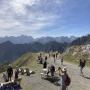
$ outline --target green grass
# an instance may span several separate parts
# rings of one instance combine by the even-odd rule
[[[1,73],[7,70],[8,64],[10,63],[4,63],[0,68],[0,73]]]
[[[42,67],[43,66],[37,63],[37,58],[38,54],[36,53],[28,53],[26,54],[25,54],[15,61],[14,66],[15,67],[16,66],[29,68],[29,69],[34,71],[39,74],[40,74]],[[21,83],[23,90],[35,90],[32,88],[34,88],[32,84],[31,83],[29,84],[26,82],[27,78],[26,76],[22,76],[22,82]],[[27,84],[26,85],[26,83],[27,83]]]
[[[64,60],[68,62],[73,63],[79,65],[79,60],[82,59],[86,60],[88,62],[86,64],[89,68],[90,66],[90,59],[87,57],[90,57],[86,54],[81,55],[80,51],[79,53],[75,54],[77,55],[72,55],[72,53],[64,54],[63,57],[64,55]]]
[[[31,59],[31,53],[27,53],[23,55],[14,62],[13,65],[14,67],[18,66],[19,67],[24,66],[28,61],[30,57]]]
[[[43,65],[37,64],[37,60],[38,54],[36,53],[28,53],[26,54],[25,54],[15,61],[13,65],[15,69],[16,66],[21,67],[25,67],[35,71],[40,70],[41,70],[42,66]]]

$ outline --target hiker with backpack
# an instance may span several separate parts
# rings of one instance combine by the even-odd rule
[[[9,64],[7,69],[8,79],[10,82],[13,75],[13,69],[11,64]]]
[[[67,90],[69,85],[70,85],[71,81],[71,80],[68,74],[67,75],[67,70],[65,66],[62,70],[61,68],[60,77],[60,90]]]
[[[83,70],[86,64],[86,60],[84,60],[80,59],[79,63],[80,71],[80,75],[83,76]]]

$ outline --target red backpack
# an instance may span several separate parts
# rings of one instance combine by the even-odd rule
[[[65,85],[68,86],[69,86],[71,82],[71,78],[67,75],[66,76]]]

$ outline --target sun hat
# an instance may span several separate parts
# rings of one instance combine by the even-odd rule
[[[66,66],[65,68],[64,66],[62,69],[63,72],[66,72],[67,70]]]

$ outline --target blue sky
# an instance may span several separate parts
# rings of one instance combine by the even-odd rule
[[[0,0],[0,35],[1,37],[6,36],[15,36],[26,35],[35,37],[48,36],[58,37],[59,36],[73,36],[71,35],[77,36],[81,36],[86,34],[90,34],[90,0]]]

